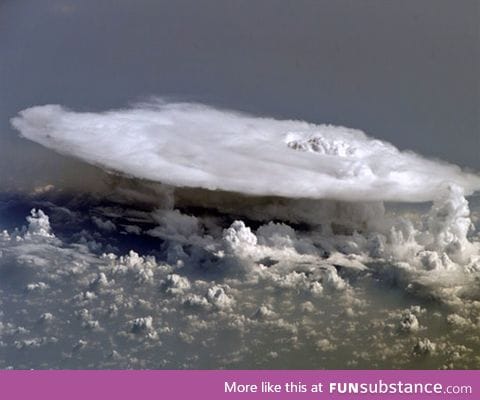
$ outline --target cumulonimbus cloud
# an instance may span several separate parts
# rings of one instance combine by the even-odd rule
[[[58,105],[37,106],[23,110],[11,120],[12,125],[26,138],[66,155],[70,155],[96,165],[132,176],[180,187],[199,187],[213,190],[217,189],[255,195],[271,195],[298,198],[318,198],[371,201],[376,200],[413,202],[435,200],[448,185],[460,186],[467,195],[480,189],[480,176],[463,171],[458,166],[435,160],[430,160],[411,152],[401,151],[389,143],[371,138],[361,131],[337,126],[312,124],[302,121],[258,117],[231,111],[222,110],[196,103],[171,103],[159,101],[130,108],[99,113],[74,112]]]

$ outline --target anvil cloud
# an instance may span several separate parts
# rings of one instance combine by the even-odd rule
[[[302,121],[264,118],[193,103],[170,103],[159,100],[146,104],[139,104],[132,108],[99,113],[75,112],[58,105],[37,106],[22,111],[11,120],[12,124],[24,137],[63,154],[70,155],[90,163],[134,177],[160,182],[178,187],[195,187],[244,193],[251,195],[271,195],[295,198],[320,198],[353,201],[429,201],[438,198],[448,185],[460,186],[467,195],[480,189],[480,176],[463,171],[455,165],[428,159],[414,153],[399,150],[389,143],[371,138],[361,131],[337,126],[312,124]]]

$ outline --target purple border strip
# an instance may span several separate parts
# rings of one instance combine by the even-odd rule
[[[303,371],[275,370],[201,371],[193,370],[179,371],[175,370],[155,371],[87,371],[57,370],[53,371],[0,371],[0,398],[10,400],[39,399],[60,400],[113,399],[117,400],[184,399],[281,399],[349,399],[403,399],[443,399],[471,400],[480,398],[480,371],[429,371],[355,370]],[[442,384],[442,394],[407,394],[403,393],[391,394],[350,394],[329,393],[329,383],[352,383],[354,388],[356,383],[377,384],[381,381],[385,384],[402,382],[404,384],[425,384],[431,390],[434,384]],[[233,388],[233,384],[257,384],[257,393],[225,393],[225,381]],[[292,382],[298,385],[301,381],[308,388],[306,393],[285,393],[285,384]],[[271,382],[270,389],[281,388],[281,393],[261,393],[262,382]],[[463,390],[467,387],[471,387],[471,393],[455,394],[447,394],[443,392],[449,386],[449,390]],[[323,393],[309,393],[311,385],[317,385],[323,383]],[[407,386],[402,387],[407,390]]]

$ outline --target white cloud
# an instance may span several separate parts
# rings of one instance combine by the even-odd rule
[[[127,110],[118,110],[101,113],[82,113],[71,111],[57,105],[36,106],[22,111],[10,122],[25,137],[64,154],[68,154],[94,164],[132,176],[175,186],[198,187],[261,195],[274,195],[295,198],[325,198],[356,201],[363,200],[424,201],[437,199],[449,185],[457,185],[468,194],[480,189],[480,176],[462,171],[458,166],[424,158],[411,152],[400,151],[388,143],[373,139],[358,130],[328,125],[316,125],[301,121],[262,118],[192,103],[168,103],[160,100],[152,104],[142,104]]]
[[[83,243],[70,243],[57,231],[55,236],[46,213],[38,209],[29,218],[29,227],[0,235],[0,345],[5,355],[1,367],[30,368],[257,368],[301,367],[414,368],[426,364],[433,368],[479,368],[479,360],[472,355],[480,349],[477,332],[480,313],[477,279],[479,275],[480,252],[476,232],[464,228],[469,222],[468,207],[461,192],[451,191],[436,201],[430,214],[423,215],[414,209],[393,214],[375,204],[369,210],[365,205],[337,211],[345,216],[340,227],[331,221],[309,227],[290,225],[285,222],[250,223],[247,219],[224,219],[200,213],[194,215],[171,209],[142,214],[142,230],[153,243],[154,257],[141,250],[101,254]],[[91,212],[120,226],[124,223],[117,221],[136,213],[105,208]],[[376,223],[347,224],[356,213]],[[112,240],[110,232],[103,230],[95,237],[102,242]],[[73,238],[89,237],[90,233],[86,232]]]

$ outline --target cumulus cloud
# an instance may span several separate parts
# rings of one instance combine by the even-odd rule
[[[32,209],[31,211],[31,215],[26,218],[29,223],[28,231],[27,233],[27,237],[33,236],[34,237],[53,238],[55,237],[53,233],[51,233],[51,229],[50,225],[49,218],[42,210],[38,210]]]
[[[480,310],[477,285],[479,252],[467,248],[466,243],[476,248],[474,232],[446,227],[468,218],[460,193],[454,192],[435,204],[432,213],[446,211],[438,229],[428,232],[432,215],[422,216],[424,220],[405,222],[408,213],[394,217],[378,232],[335,233],[321,227],[312,231],[274,222],[253,226],[247,221],[235,220],[223,227],[220,219],[215,220],[220,226],[207,232],[199,228],[215,223],[206,216],[191,216],[178,211],[154,211],[150,223],[160,229],[144,230],[142,235],[152,235],[163,244],[155,257],[135,251],[101,254],[80,243],[68,242],[55,235],[46,212],[35,208],[28,217],[28,227],[4,232],[0,237],[0,291],[2,302],[2,320],[0,324],[0,344],[5,355],[0,362],[1,367],[34,368],[276,368],[284,367],[322,368],[478,368],[480,360],[471,355],[480,348],[477,334]],[[178,263],[171,248],[176,248],[185,263]],[[111,213],[106,211],[117,227],[122,224]],[[458,251],[466,257],[454,259]],[[464,246],[450,245],[463,240]]]
[[[272,195],[296,198],[325,198],[345,200],[364,200],[425,201],[437,199],[449,185],[459,186],[467,195],[480,189],[480,176],[462,171],[458,166],[424,158],[411,152],[400,151],[391,144],[371,138],[361,131],[337,126],[312,124],[302,121],[263,118],[191,103],[168,103],[160,100],[154,103],[138,105],[134,108],[100,113],[82,113],[68,110],[58,105],[37,106],[22,111],[10,121],[22,136],[62,153],[76,157],[93,164],[129,175],[178,187],[197,187],[237,192],[253,195]]]

